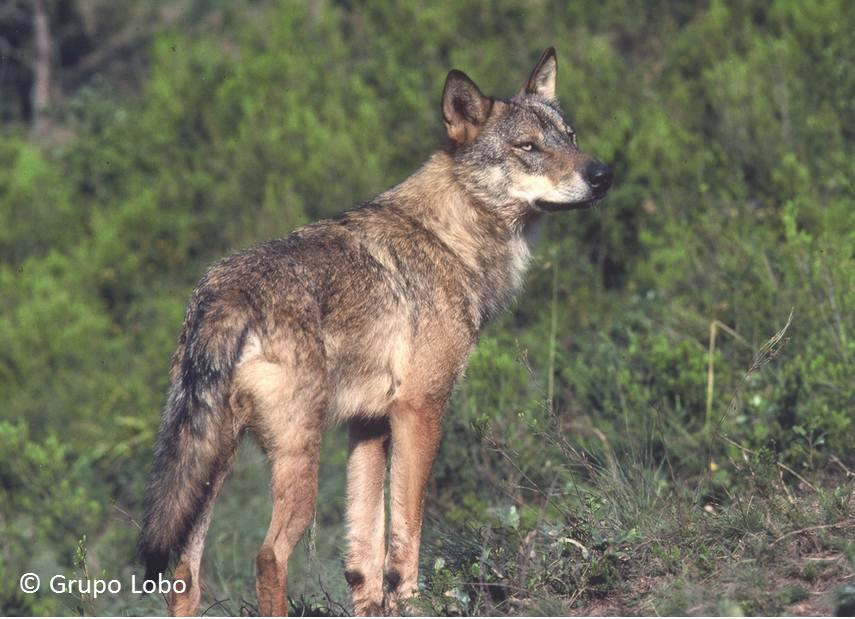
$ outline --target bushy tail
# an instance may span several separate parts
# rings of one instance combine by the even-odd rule
[[[204,328],[204,311],[193,320],[189,316],[186,324],[179,373],[172,384],[162,418],[155,447],[153,467],[147,489],[142,530],[138,545],[138,556],[145,566],[145,579],[155,579],[167,569],[171,553],[181,553],[194,526],[212,497],[217,478],[225,472],[237,447],[239,429],[227,418],[227,399],[230,388],[231,375],[243,345],[247,330],[245,326],[219,324],[214,333]]]

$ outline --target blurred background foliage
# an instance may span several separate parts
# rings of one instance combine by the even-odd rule
[[[536,528],[558,540],[574,535],[568,513],[601,514],[609,500],[624,523],[639,520],[643,508],[691,486],[695,508],[733,496],[742,473],[733,463],[748,453],[763,454],[795,471],[822,471],[833,461],[851,466],[855,431],[855,233],[853,133],[855,129],[855,10],[844,0],[642,2],[474,1],[212,1],[10,0],[0,6],[0,533],[0,608],[4,613],[163,612],[159,600],[125,596],[95,600],[19,593],[16,580],[22,571],[78,571],[84,534],[89,572],[129,579],[145,474],[167,384],[167,369],[189,292],[208,264],[224,254],[348,209],[408,176],[443,140],[438,98],[448,69],[463,68],[485,92],[507,98],[516,91],[543,47],[558,47],[560,98],[585,150],[614,165],[617,184],[601,207],[550,218],[525,288],[513,308],[486,331],[450,409],[427,512],[438,521],[425,538],[430,612],[501,612],[502,605],[475,606],[470,594],[452,587],[443,538],[460,548],[485,525],[501,537]],[[252,559],[267,522],[265,464],[251,448],[244,455],[219,509],[205,567],[216,598],[252,600]],[[340,430],[327,439],[318,516],[320,536],[294,569],[294,595],[326,588],[345,601],[340,565],[344,443]],[[527,587],[566,600],[572,593],[522,575]],[[755,364],[757,351],[787,323],[793,319],[781,342]],[[483,557],[467,566],[468,578],[486,578]],[[585,578],[609,576],[609,564],[591,564]],[[604,493],[606,477],[625,491]],[[569,487],[590,487],[583,499]]]

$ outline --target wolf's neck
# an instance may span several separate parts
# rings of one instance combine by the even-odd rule
[[[407,213],[417,219],[449,248],[476,279],[470,285],[479,307],[479,322],[492,315],[505,304],[521,286],[524,273],[530,258],[529,244],[531,227],[537,225],[532,222],[521,223],[517,220],[506,220],[500,213],[475,199],[455,177],[450,156],[443,152],[437,152],[416,173],[380,197],[394,203],[405,205]]]

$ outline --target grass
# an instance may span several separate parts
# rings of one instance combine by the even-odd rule
[[[459,419],[447,423],[451,448],[465,444],[480,464],[460,476],[461,454],[453,452],[454,470],[436,475],[429,495],[421,560],[421,596],[410,604],[412,614],[453,616],[492,615],[822,615],[851,613],[855,595],[855,476],[839,458],[831,456],[823,467],[808,466],[798,472],[770,448],[747,448],[723,433],[723,420],[735,413],[741,394],[736,393],[721,419],[713,419],[707,407],[702,440],[696,440],[691,466],[686,466],[686,436],[670,437],[674,428],[652,418],[648,432],[606,433],[553,410],[551,383],[539,419],[519,415],[515,422],[463,424]],[[202,568],[205,584],[200,610],[211,615],[255,615],[254,560],[270,518],[269,467],[256,447],[245,445],[216,509]],[[347,615],[351,609],[343,576],[345,432],[337,429],[324,438],[316,524],[294,552],[289,567],[289,591],[293,615]],[[158,598],[128,599],[124,596],[85,607],[86,613],[153,614],[166,609]],[[755,354],[741,385],[777,355],[791,320]],[[485,480],[478,494],[457,488],[474,477]],[[681,441],[681,455],[670,453],[668,446]],[[708,372],[713,375],[711,343]],[[708,403],[714,381],[708,380]]]
[[[583,452],[552,436],[565,455],[549,487],[521,463],[531,461],[530,454],[509,451],[495,435],[487,432],[480,449],[495,451],[517,470],[526,487],[518,501],[492,508],[485,517],[452,521],[429,499],[421,565],[422,593],[409,610],[418,615],[828,615],[852,605],[855,580],[855,477],[839,460],[808,478],[782,467],[771,452],[739,450],[737,456],[719,464],[735,480],[727,487],[716,486],[711,475],[685,479],[673,476],[666,467],[628,452],[617,454],[603,441],[599,452]],[[256,448],[248,445],[241,450],[235,470],[218,504],[203,563],[205,586],[200,610],[211,616],[255,614],[254,559],[270,514],[268,466]],[[343,578],[343,466],[329,461],[322,465],[318,525],[299,545],[290,562],[290,593],[294,615],[344,615],[350,612],[348,592]],[[160,599],[123,596],[103,599],[85,606],[86,613],[152,614],[165,610]],[[335,432],[327,439],[327,453],[336,453],[343,436]]]
[[[686,479],[655,496],[644,490],[656,481],[655,471],[625,464],[615,474],[607,469],[591,470],[588,480],[578,480],[583,501],[554,495],[549,498],[574,505],[573,519],[560,524],[545,518],[532,527],[488,528],[469,533],[468,550],[453,563],[427,564],[426,593],[415,608],[428,614],[488,614],[729,615],[832,614],[847,583],[855,583],[855,517],[853,513],[853,478],[847,473],[829,473],[811,482],[782,472],[762,453],[731,464],[742,480],[720,498],[706,497]],[[446,534],[447,541],[429,549],[428,554],[443,554],[444,546],[461,548],[461,532]]]

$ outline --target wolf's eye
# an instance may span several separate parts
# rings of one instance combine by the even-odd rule
[[[534,144],[530,142],[525,142],[523,143],[517,144],[516,147],[523,151],[528,152],[532,151],[536,148]]]
[[[565,130],[566,133],[570,139],[573,145],[576,146],[577,144],[577,140],[575,132],[571,128],[567,127]]]

